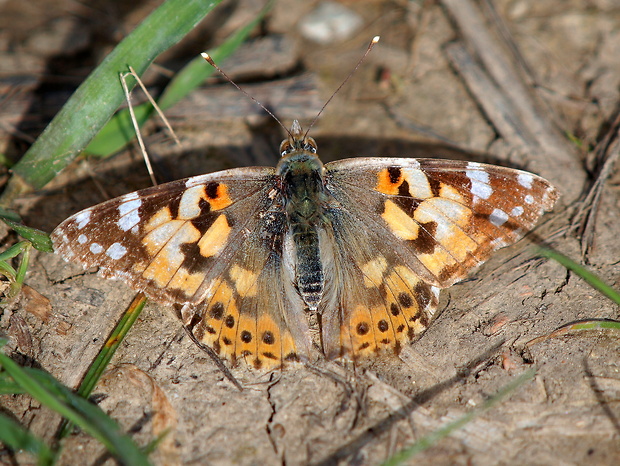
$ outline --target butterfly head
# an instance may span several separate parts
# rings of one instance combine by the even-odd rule
[[[280,153],[282,157],[285,157],[293,152],[299,151],[313,153],[311,154],[316,154],[317,150],[317,145],[315,141],[312,137],[307,136],[307,133],[304,133],[301,126],[297,120],[294,121],[289,132],[289,137],[283,141],[280,146]]]
[[[302,128],[296,119],[289,132],[289,138],[283,141],[280,147],[281,157],[276,168],[279,189],[283,195],[285,203],[292,212],[299,212],[304,211],[308,215],[312,212],[316,212],[324,193],[326,170],[324,165],[317,155],[317,147],[315,141],[302,132]]]

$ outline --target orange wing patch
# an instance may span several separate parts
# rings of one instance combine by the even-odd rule
[[[205,196],[205,200],[209,202],[211,210],[220,210],[226,208],[232,204],[232,199],[231,199],[228,191],[228,187],[224,183],[211,182],[204,187]]]
[[[242,298],[235,285],[224,280],[218,280],[212,287],[212,297],[208,300],[208,304],[201,310],[195,309],[188,315],[184,317],[185,324],[200,341],[214,349],[217,354],[234,364],[240,359],[244,358],[248,365],[257,369],[270,370],[281,367],[285,361],[297,361],[296,345],[289,331],[284,329],[284,324],[279,325],[268,313],[261,313],[257,315],[247,312],[241,312],[239,305]]]
[[[401,347],[428,327],[430,320],[438,305],[439,288],[429,285],[418,277],[412,270],[405,266],[397,266],[392,269],[376,271],[365,275],[365,285],[368,289],[372,278],[372,283],[378,290],[382,300],[374,305],[349,303],[344,311],[345,316],[340,329],[341,352],[355,360],[361,357],[369,356],[378,352],[389,352],[398,353]],[[367,270],[374,264],[381,265],[381,261],[373,260],[364,265],[362,269]],[[380,278],[380,282],[374,282],[376,277]]]
[[[153,258],[142,274],[144,278],[152,280],[158,287],[163,288],[167,286],[181,266],[185,257],[181,249],[184,244],[196,242],[200,236],[199,231],[190,223],[179,220],[175,220],[164,224],[150,232],[142,241],[148,253]]]
[[[227,243],[229,235],[231,231],[231,227],[225,215],[221,214],[217,218],[200,239],[198,242],[198,246],[200,250],[200,254],[204,257],[209,257],[216,256],[223,250]]]
[[[377,172],[377,183],[375,190],[384,194],[391,195],[401,195],[410,196],[416,199],[428,199],[434,195],[429,179],[420,169],[412,168],[388,167]]]

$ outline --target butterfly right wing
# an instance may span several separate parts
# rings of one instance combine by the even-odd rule
[[[547,181],[533,174],[512,169],[469,162],[423,159],[358,158],[327,163],[327,187],[334,200],[328,214],[334,226],[334,250],[327,256],[332,265],[326,282],[340,285],[326,289],[322,312],[324,318],[322,329],[324,348],[329,357],[347,356],[355,358],[384,349],[397,351],[400,346],[426,328],[437,307],[439,290],[465,277],[470,270],[484,262],[493,251],[515,242],[534,225],[543,212],[551,209],[558,194]]]

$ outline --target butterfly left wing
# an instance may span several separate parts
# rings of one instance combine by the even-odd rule
[[[484,262],[493,251],[513,243],[534,226],[541,214],[552,207],[558,194],[546,180],[527,172],[477,163],[428,159],[359,158],[327,163],[327,189],[336,201],[330,214],[336,236],[333,241],[337,246],[333,252],[334,274],[333,280],[341,285],[338,289],[328,289],[323,311],[325,318],[323,337],[327,352],[333,355],[350,354],[355,357],[380,348],[397,348],[402,342],[425,329],[437,306],[439,289],[449,286],[465,277],[468,271]]]
[[[283,267],[282,244],[286,231],[285,219],[277,192],[275,171],[271,168],[241,168],[214,173],[177,181],[131,193],[84,210],[65,220],[51,235],[56,252],[68,260],[79,263],[86,268],[96,266],[103,277],[121,279],[134,289],[161,303],[181,305],[181,319],[196,338],[232,362],[244,357],[252,366],[267,369],[278,367],[288,360],[309,360],[313,355],[307,323],[303,313],[304,305],[292,284],[291,267]]]

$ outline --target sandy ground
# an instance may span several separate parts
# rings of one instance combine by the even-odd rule
[[[602,330],[575,332],[528,345],[530,341],[578,319],[618,318],[618,308],[557,263],[537,258],[535,245],[526,240],[499,252],[467,280],[442,292],[439,314],[425,334],[395,358],[379,358],[360,368],[326,361],[313,368],[297,366],[270,374],[254,373],[241,366],[231,370],[245,388],[240,393],[186,336],[172,310],[150,303],[124,343],[95,393],[98,403],[143,445],[163,426],[173,429],[152,459],[158,464],[378,464],[423,436],[470,411],[527,368],[536,366],[537,376],[508,399],[417,457],[419,464],[618,464],[620,460],[620,347],[616,333]],[[269,100],[283,85],[273,79],[302,79],[303,89],[293,86],[272,107],[287,124],[295,117],[307,123],[355,64],[373,34],[383,39],[331,104],[312,131],[324,161],[357,156],[454,157],[523,167],[549,178],[564,195],[554,212],[545,216],[535,233],[561,252],[579,260],[582,247],[570,226],[601,162],[590,153],[613,126],[620,99],[620,5],[612,0],[492,1],[493,10],[483,5],[482,28],[460,9],[468,2],[342,1],[342,5],[360,17],[362,26],[349,37],[318,46],[299,32],[319,2],[279,0],[256,37],[273,48],[249,49],[258,64],[242,69],[248,58],[232,59],[226,68],[257,97]],[[3,82],[0,138],[2,151],[17,158],[28,146],[27,134],[35,137],[96,62],[157,3],[151,2],[127,11],[120,3],[84,5],[64,0],[37,2],[39,6],[8,0],[0,3],[0,78]],[[27,284],[50,301],[49,315],[41,320],[45,301],[33,301],[32,292],[4,309],[0,323],[10,340],[9,350],[20,362],[43,368],[74,388],[134,294],[121,283],[107,281],[49,254],[35,253]],[[281,131],[256,113],[244,96],[224,85],[212,84],[171,110],[170,117],[184,144],[177,150],[156,125],[146,130],[150,152],[160,173],[168,180],[240,165],[275,164]],[[150,184],[137,151],[131,151],[104,161],[77,161],[44,191],[20,199],[17,205],[27,224],[49,231],[75,211]],[[617,237],[620,202],[616,170],[603,180],[600,204],[591,224],[593,240],[585,259],[591,268],[611,285],[618,285],[620,248]],[[215,20],[207,20],[192,37],[158,61],[173,70],[241,25],[260,4],[249,0],[221,6]],[[4,397],[0,406],[38,434],[50,439],[58,419],[27,397]],[[91,464],[104,453],[102,447],[82,433],[68,439],[61,464]],[[531,100],[536,117],[492,99],[497,88],[501,97],[516,89],[516,101]],[[485,82],[500,58],[518,71]],[[29,464],[28,457],[0,451],[1,463]],[[517,118],[533,137],[511,132],[505,116]],[[156,90],[162,77],[153,71],[144,79]],[[482,58],[496,46],[503,52],[491,63]],[[524,89],[510,83],[508,92],[500,87],[514,78]],[[2,242],[15,239],[2,229]]]

